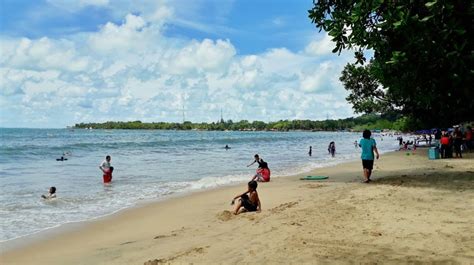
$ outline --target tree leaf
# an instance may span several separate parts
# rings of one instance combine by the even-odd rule
[[[394,23],[393,24],[394,28],[398,28],[402,25],[403,21],[401,20],[399,21],[398,21]]]
[[[437,5],[437,1],[431,1],[433,2],[429,2],[425,3],[425,6],[428,8],[430,8],[433,7],[436,3]]]
[[[431,16],[424,17],[424,18],[419,21],[424,22],[425,22],[433,18],[433,15]]]

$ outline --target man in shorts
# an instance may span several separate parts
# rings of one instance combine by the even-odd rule
[[[360,146],[362,151],[361,156],[364,174],[364,179],[365,177],[364,183],[368,183],[372,180],[370,178],[373,169],[374,159],[374,152],[376,155],[376,159],[379,159],[379,154],[376,145],[375,139],[371,138],[371,134],[370,130],[364,130],[363,134],[363,138],[360,140],[359,145]]]
[[[114,168],[111,165],[111,156],[107,155],[106,158],[99,166],[103,173],[103,182],[106,183],[110,183],[112,180],[112,173]]]

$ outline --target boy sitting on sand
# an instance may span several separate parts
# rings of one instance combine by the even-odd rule
[[[44,199],[51,199],[56,198],[56,189],[53,185],[53,187],[50,187],[49,192],[49,194],[45,195],[40,196]]]
[[[237,196],[232,200],[231,205],[233,205],[236,199],[240,197],[240,199],[235,208],[234,214],[236,215],[240,213],[240,208],[243,207],[246,211],[253,212],[251,211],[256,211],[260,212],[261,210],[261,204],[256,189],[258,185],[256,181],[251,181],[249,182],[248,183],[248,190],[242,194]]]

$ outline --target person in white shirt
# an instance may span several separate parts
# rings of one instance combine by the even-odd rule
[[[106,158],[99,166],[103,173],[103,182],[105,183],[109,183],[112,181],[112,177],[113,167],[112,167],[110,162],[111,160],[111,156],[107,155]]]
[[[50,187],[49,192],[47,195],[42,195],[41,197],[44,199],[52,199],[56,198],[56,188],[53,186],[54,187]]]

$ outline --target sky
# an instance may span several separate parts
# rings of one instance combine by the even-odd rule
[[[347,62],[354,62],[352,52],[345,52],[340,55],[331,53],[334,44],[326,33],[320,32],[310,21],[307,10],[312,7],[312,0],[285,1],[281,0],[192,0],[117,1],[111,0],[0,0],[0,127],[62,128],[83,122],[128,121],[140,120],[144,122],[182,122],[184,113],[185,120],[195,122],[210,122],[219,120],[222,113],[225,120],[273,121],[288,119],[305,119],[318,120],[343,118],[354,116],[353,110],[344,98],[348,95],[339,80],[340,73]]]

